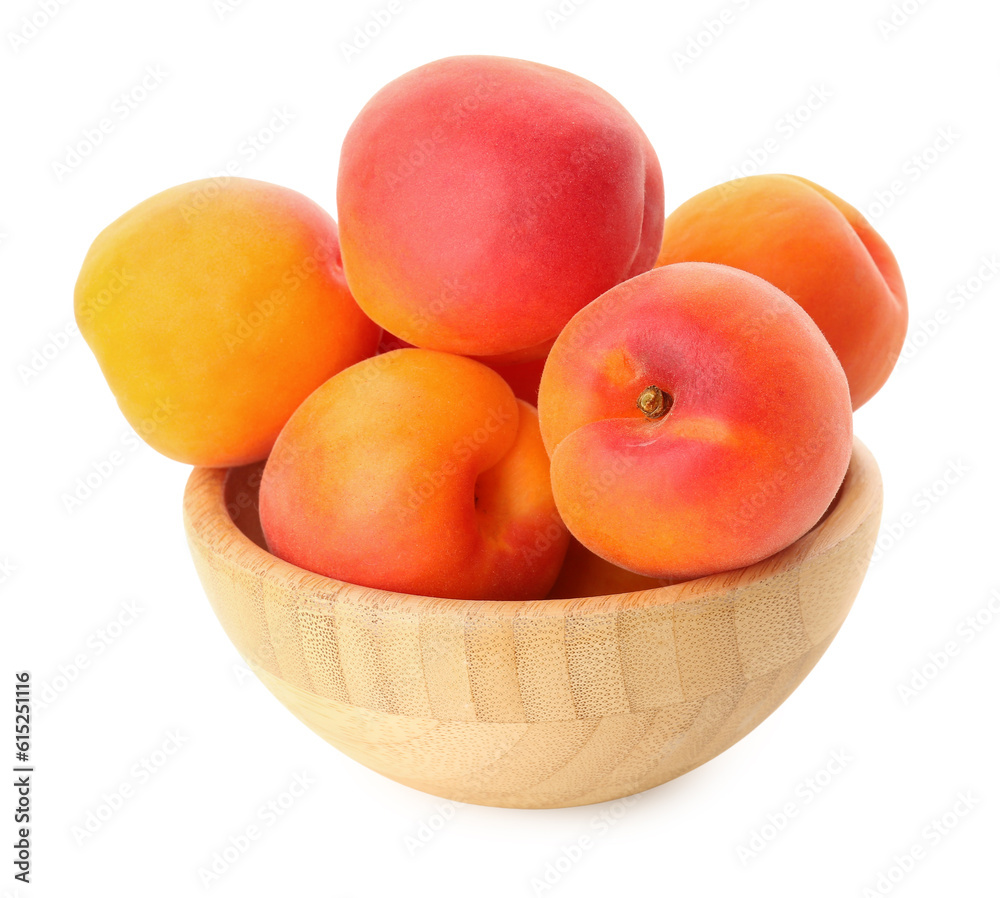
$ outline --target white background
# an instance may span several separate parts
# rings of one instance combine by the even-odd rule
[[[3,442],[0,602],[3,681],[13,690],[13,670],[31,669],[37,695],[56,699],[34,709],[34,883],[14,888],[11,812],[3,810],[1,895],[303,895],[336,897],[402,895],[863,895],[916,843],[925,852],[890,892],[904,896],[996,894],[995,842],[1000,831],[997,719],[1000,643],[998,552],[998,276],[979,282],[976,271],[1000,252],[997,5],[989,0],[907,0],[888,31],[893,0],[650,3],[586,0],[561,21],[546,15],[559,0],[403,0],[386,30],[348,60],[341,46],[382,2],[279,0],[65,3],[46,24],[39,0],[4,0],[0,14],[0,264]],[[846,625],[811,675],[769,720],[718,759],[629,803],[541,812],[451,805],[378,776],[335,751],[295,719],[249,675],[209,609],[188,555],[179,514],[187,469],[135,443],[84,342],[71,331],[73,283],[88,245],[102,227],[150,194],[237,163],[239,174],[291,186],[334,212],[337,163],[342,136],[364,101],[385,82],[419,64],[459,52],[527,57],[578,72],[616,94],[648,131],[664,167],[667,209],[761,157],[760,171],[801,173],[868,213],[899,259],[909,293],[912,342],[887,387],[856,416],[856,430],[878,458],[886,482],[882,545]],[[264,834],[208,889],[198,873],[254,822]],[[257,814],[298,772],[315,783],[270,827]],[[68,510],[65,496],[116,448],[124,461],[80,504]],[[595,844],[544,893],[531,884],[585,833]],[[953,639],[960,649],[924,688],[905,700],[899,689]],[[81,845],[73,831],[125,784],[133,795]],[[114,127],[80,164],[68,165],[66,153],[104,116]],[[924,834],[965,792],[976,804],[944,837]],[[172,732],[184,743],[152,776],[136,774]],[[277,109],[293,119],[258,153],[246,141],[268,126]],[[134,110],[117,99],[140,85],[148,67],[163,71]],[[818,793],[812,786],[835,751],[851,759]],[[767,817],[790,801],[797,814],[776,834]],[[26,42],[11,39],[35,13],[43,24]],[[126,626],[107,627],[131,601],[140,611]],[[983,622],[967,641],[957,628],[978,611]],[[942,309],[948,316],[931,336],[920,326]],[[718,36],[704,29],[729,9]],[[5,787],[0,808],[13,807],[14,790]],[[14,765],[8,736],[1,763]]]

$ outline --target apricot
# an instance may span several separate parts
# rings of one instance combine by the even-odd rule
[[[846,472],[852,447],[852,414],[847,377],[828,343],[804,310],[766,280],[734,268],[710,263],[680,263],[652,270],[613,288],[578,313],[558,337],[546,362],[539,393],[540,430],[551,459],[551,480],[557,508],[572,534],[586,547],[610,563],[649,577],[681,580],[739,568],[764,559],[804,535],[832,502]]]
[[[555,509],[549,478],[549,465],[534,408],[517,398],[499,375],[475,360],[434,351],[413,348],[395,350],[361,362],[332,377],[304,402],[284,427],[264,468],[260,494],[260,518],[270,552],[305,569],[351,583],[412,594],[471,599],[541,599],[558,576],[569,537]]]
[[[548,596],[554,599],[614,595],[637,592],[669,585],[675,581],[669,579],[647,577],[614,565],[591,552],[576,539],[571,538],[560,573]]]
[[[662,236],[663,183],[658,159],[645,133],[616,99],[592,83],[568,72],[527,61],[487,56],[461,56],[436,61],[401,76],[375,94],[349,129],[342,147],[337,194],[345,270],[357,302],[377,323],[413,345],[471,356],[521,354],[519,361],[541,356],[574,312],[615,284],[653,266]]]
[[[516,397],[537,406],[539,385],[546,357],[524,361],[508,361],[505,356],[499,357],[482,357],[476,360],[485,364],[501,375],[511,388]],[[387,331],[383,331],[378,351],[382,353],[401,348],[416,348]]]
[[[140,203],[102,231],[88,251],[75,288],[75,318],[127,420],[150,445],[171,458],[194,465],[240,466],[266,457],[279,432],[300,402],[334,373],[375,353],[381,330],[363,314],[352,297],[344,277],[335,222],[322,208],[294,190],[258,181],[235,178],[227,181],[205,180],[176,186]]]
[[[518,398],[537,406],[540,382],[545,362],[545,357],[529,361],[508,363],[494,362],[486,362],[489,366],[503,377]]]
[[[908,318],[906,294],[899,268],[890,248],[858,211],[831,192],[803,178],[790,175],[759,175],[728,182],[704,191],[681,205],[666,220],[658,266],[690,261],[723,263],[759,275],[781,289],[809,313],[833,348],[846,373],[855,410],[865,403],[882,387],[894,367],[904,341]]]

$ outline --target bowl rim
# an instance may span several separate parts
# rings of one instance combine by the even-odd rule
[[[264,577],[280,589],[309,598],[313,606],[328,604],[332,613],[334,605],[346,603],[414,614],[457,614],[463,617],[559,617],[678,605],[695,600],[723,600],[728,593],[797,568],[812,559],[825,554],[853,534],[882,502],[882,483],[878,465],[868,448],[854,435],[852,454],[841,490],[827,514],[800,539],[766,559],[743,568],[637,592],[574,598],[518,600],[466,600],[406,594],[345,582],[314,573],[283,560],[261,548],[238,527],[229,512],[226,499],[226,488],[231,468],[194,467],[188,479],[183,500],[184,520],[189,542],[258,578]]]

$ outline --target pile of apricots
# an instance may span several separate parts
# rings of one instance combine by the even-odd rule
[[[363,107],[343,143],[337,186],[338,222],[303,194],[269,183],[236,178],[202,180],[174,187],[139,204],[105,229],[89,249],[74,292],[77,321],[127,419],[160,453],[192,465],[231,467],[266,461],[259,491],[260,522],[271,553],[306,570],[363,586],[444,598],[523,600],[630,592],[748,566],[788,546],[815,526],[836,497],[852,453],[852,413],[883,386],[902,347],[907,323],[906,294],[893,253],[858,211],[830,192],[798,176],[761,174],[718,185],[688,200],[665,218],[663,173],[652,144],[625,107],[593,83],[562,70],[515,59],[466,55],[429,63],[387,84]]]

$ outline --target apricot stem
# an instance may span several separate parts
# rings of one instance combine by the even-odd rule
[[[658,419],[666,415],[670,410],[674,401],[672,395],[653,385],[646,387],[638,397],[637,406],[648,419]]]

